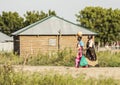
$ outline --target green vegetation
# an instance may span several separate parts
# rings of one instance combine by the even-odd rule
[[[23,72],[21,69],[19,72],[15,72],[11,65],[7,64],[3,66],[0,66],[0,85],[119,85],[119,80],[117,80],[110,78],[99,77],[98,79],[92,78],[87,78],[83,75],[82,74],[77,77],[74,77],[69,74],[63,74],[65,75],[59,74],[56,72],[49,72],[39,73],[37,72],[33,73],[27,72]]]
[[[74,52],[71,51],[73,50],[69,50],[69,51],[65,49],[66,50],[59,51],[61,52],[54,53],[50,55],[51,54],[44,54],[46,55],[39,54],[36,56],[32,56],[29,60],[28,58],[28,63],[26,64],[33,65],[49,65],[62,66],[60,65],[65,66],[74,66],[75,56]]]
[[[65,50],[67,49],[64,50],[57,53],[46,54],[44,55],[40,53],[38,55],[34,56],[30,56],[26,59],[23,57],[18,56],[12,53],[0,52],[0,64],[11,63],[9,64],[16,65],[24,65],[22,64],[29,65],[35,65],[33,66],[40,65],[45,65],[60,66],[74,66],[75,64],[75,60],[76,54],[71,50]],[[100,67],[120,67],[120,52],[116,53],[112,53],[111,51],[105,51],[103,52],[97,52],[98,62]]]
[[[120,51],[119,53],[115,52],[117,53],[111,53],[111,51],[104,51],[106,52],[102,51],[104,52],[99,52],[97,53],[98,57],[98,60],[100,67],[120,67]]]
[[[35,56],[28,56],[28,58],[26,59],[23,57],[22,57],[15,55],[12,53],[1,52],[0,54],[0,58],[1,58],[0,64],[8,63],[8,62],[12,64],[13,65],[17,65],[15,64],[19,65],[17,64],[23,65],[21,64],[32,65],[49,65],[64,66],[74,66],[75,56],[74,52],[71,51],[73,50],[69,50],[69,51],[65,49],[65,50],[55,53],[52,54],[52,52],[50,56],[50,54],[44,54],[40,53]]]
[[[120,34],[119,36],[120,28],[120,15],[119,17],[120,13],[120,10],[119,9],[115,9],[113,10],[112,8],[106,9],[108,8],[97,7],[93,7],[89,6],[91,7],[86,7],[77,14],[76,13],[77,20],[80,24],[80,25],[89,29],[98,33],[100,35],[97,35],[96,40],[96,42],[100,42],[100,40],[102,44],[102,41],[105,45],[108,41],[110,43],[114,41],[119,41],[120,39]]]
[[[20,70],[15,72],[12,66],[13,65],[20,65],[24,64],[25,60],[23,57],[18,57],[20,56],[15,55],[12,53],[0,52],[0,64],[2,64],[0,67],[0,85],[119,85],[119,80],[111,78],[109,78],[99,77],[98,79],[94,78],[86,78],[85,75],[81,74],[75,77],[69,74],[66,74],[62,75],[58,73],[51,70],[50,72],[47,71],[43,73],[33,72],[32,73],[28,71],[27,72],[22,70],[23,69],[18,69]],[[74,66],[74,62],[75,56],[74,52],[70,51],[72,50],[66,51],[68,50],[63,50],[63,51],[49,55],[47,54],[44,55],[39,53],[37,56],[29,56],[25,64],[28,65],[54,65],[59,66],[57,65],[64,66]],[[97,53],[99,64],[102,67],[115,67],[120,66],[120,53],[111,53],[110,51],[107,51],[103,52],[97,52]]]
[[[9,63],[14,65],[18,65],[23,63],[24,59],[25,58],[20,57],[15,54],[14,54],[11,52],[2,52],[1,50],[0,55],[0,64],[4,64]]]

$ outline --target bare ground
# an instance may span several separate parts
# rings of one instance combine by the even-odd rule
[[[87,77],[85,78],[89,78],[93,77],[96,78],[100,78],[101,76],[105,78],[107,77],[111,78],[109,77],[116,79],[120,79],[120,67],[95,67],[81,68],[83,67],[77,68],[73,67],[59,66],[14,66],[15,71],[20,71],[18,70],[22,71],[21,70],[28,72],[38,72],[42,73],[53,72],[63,74],[69,74],[73,76],[74,77],[76,77],[80,75],[81,74],[85,75]]]

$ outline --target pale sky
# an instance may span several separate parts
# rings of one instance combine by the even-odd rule
[[[2,11],[6,11],[6,12],[10,11],[15,12],[15,11],[19,13],[21,15],[25,14],[27,10],[28,11],[34,11],[32,10],[38,11],[42,11],[46,12],[50,9],[55,11],[58,16],[68,20],[72,22],[76,23],[76,19],[75,14],[78,14],[79,11],[83,9],[87,6],[99,6],[105,8],[109,8],[118,9],[116,8],[120,9],[120,0],[0,0],[0,13],[1,15]]]

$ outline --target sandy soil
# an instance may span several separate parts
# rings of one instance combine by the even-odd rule
[[[100,78],[101,76],[106,78],[107,77],[111,77],[115,79],[120,79],[120,67],[95,67],[81,68],[83,67],[78,68],[72,67],[58,66],[14,66],[15,71],[23,70],[24,71],[31,72],[35,72],[46,73],[51,71],[52,72],[63,74],[69,74],[73,76],[74,77],[76,77],[80,75],[81,74],[83,74],[87,77],[85,78],[89,78],[93,77],[96,78]]]

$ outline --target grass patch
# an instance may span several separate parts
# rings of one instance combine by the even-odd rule
[[[98,64],[99,62],[100,67],[119,67],[120,65],[120,53],[111,53],[111,51],[105,51],[103,52],[97,52],[98,60]]]
[[[16,65],[24,65],[22,64],[29,65],[37,66],[40,65],[59,66],[73,66],[75,65],[75,61],[76,53],[71,50],[68,50],[64,49],[64,50],[54,53],[48,54],[50,53],[46,54],[48,53],[45,54],[39,53],[35,56],[28,56],[27,60],[26,58],[26,61],[24,57],[20,57],[12,53],[0,52],[0,64],[11,63],[9,64]],[[99,66],[102,67],[120,67],[120,53],[112,53],[109,51],[105,51],[103,52],[96,52],[98,60]]]
[[[12,53],[14,52],[4,52],[0,51],[0,64],[3,64],[10,63],[14,65],[18,65],[23,64],[24,59],[23,58],[18,56],[18,55]]]
[[[40,53],[36,56],[31,56],[31,58],[29,58],[27,64],[30,65],[45,65],[60,66],[74,66],[75,60],[75,53],[71,51],[73,50],[65,50],[67,49],[54,53],[51,53],[51,55],[47,54],[42,54]]]
[[[39,73],[37,72],[32,73],[28,72],[23,72],[21,69],[19,72],[15,72],[13,69],[11,65],[3,65],[5,66],[1,66],[0,69],[0,85],[119,85],[119,82],[120,80],[116,80],[111,78],[105,78],[103,77],[98,79],[92,78],[86,79],[85,76],[81,75],[77,76],[79,77],[74,77],[69,74],[62,75],[62,74],[55,73],[54,71],[50,72]]]

